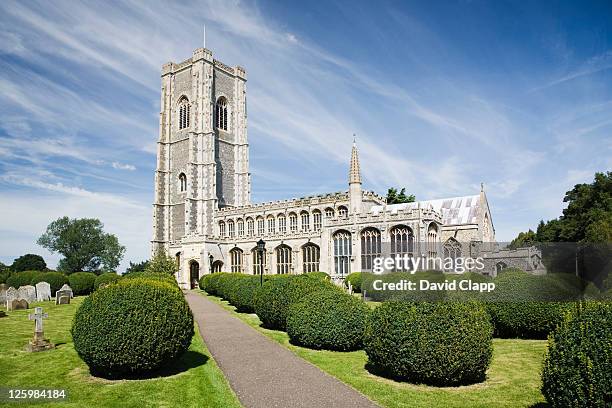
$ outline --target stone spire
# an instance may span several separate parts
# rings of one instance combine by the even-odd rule
[[[354,138],[352,149],[349,176],[349,198],[350,204],[349,213],[353,214],[360,213],[362,209],[362,201],[363,199],[361,186],[362,182],[361,178],[358,154],[356,143]]]
[[[359,161],[358,152],[355,140],[355,138],[353,142],[350,164],[349,179],[349,185],[355,183],[362,184],[361,178]]]

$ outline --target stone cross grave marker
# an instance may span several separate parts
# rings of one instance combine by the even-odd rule
[[[48,314],[43,312],[43,307],[35,307],[35,313],[29,315],[29,320],[34,320],[35,322],[34,338],[32,339],[26,347],[26,350],[32,352],[41,351],[53,348],[53,346],[48,340],[44,338],[43,323],[43,318],[48,318]]]
[[[35,285],[36,290],[36,293],[37,301],[41,302],[42,301],[49,301],[51,298],[51,288],[49,283],[45,282],[40,282]]]
[[[30,285],[25,285],[27,286],[23,286],[19,287],[18,292],[18,297],[22,299],[24,299],[29,303],[35,302],[36,300],[36,291],[35,287]]]

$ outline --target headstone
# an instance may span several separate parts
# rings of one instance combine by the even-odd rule
[[[56,293],[56,305],[65,304],[70,304],[71,295],[72,291],[62,290],[58,290]]]
[[[7,300],[7,310],[11,311],[18,310],[27,310],[29,307],[27,300],[23,299],[14,299],[9,302]]]
[[[7,299],[6,297],[6,293],[9,287],[5,284],[0,284],[0,304],[3,305],[5,304]]]
[[[71,288],[68,284],[64,284],[60,289],[60,291],[69,291],[69,294],[72,299],[74,297],[73,292]]]
[[[34,336],[33,338],[26,347],[26,351],[35,352],[42,351],[50,349],[54,347],[48,340],[44,338],[43,323],[43,318],[48,318],[48,314],[43,312],[42,307],[35,307],[35,313],[29,315],[29,320],[35,320],[35,325]]]
[[[35,302],[36,300],[36,291],[35,287],[30,285],[25,285],[27,286],[21,286],[18,290],[18,294],[19,298],[24,299],[29,303]]]
[[[13,288],[14,287],[9,287],[6,292],[6,306],[7,310],[9,308],[8,304],[13,300],[18,298],[18,293],[17,289]]]
[[[40,282],[35,285],[36,291],[36,295],[37,301],[41,302],[42,301],[49,301],[51,298],[51,288],[49,283],[45,282]]]

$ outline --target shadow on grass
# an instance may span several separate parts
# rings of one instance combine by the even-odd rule
[[[165,366],[152,372],[134,374],[136,373],[112,373],[97,371],[90,369],[90,373],[92,376],[101,378],[107,380],[144,380],[168,377],[180,374],[203,365],[207,363],[210,358],[206,355],[196,351],[188,350],[180,358]]]
[[[551,406],[548,403],[544,402],[540,402],[529,406],[529,408],[548,408]]]
[[[486,380],[486,375],[481,378],[454,384],[451,385],[434,383],[430,383],[419,381],[412,381],[406,378],[396,376],[374,365],[369,362],[367,362],[364,367],[370,374],[386,379],[394,381],[400,383],[408,383],[416,385],[422,385],[435,387],[442,388],[450,388],[474,385],[482,383]]]

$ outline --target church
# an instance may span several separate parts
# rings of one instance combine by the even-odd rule
[[[189,59],[179,63],[170,62],[163,65],[161,75],[161,102],[153,210],[152,253],[162,250],[176,259],[179,269],[176,277],[182,288],[189,288],[204,274],[223,271],[253,274],[297,274],[322,270],[338,281],[353,271],[371,271],[377,257],[423,254],[430,256],[482,256],[486,259],[484,273],[491,275],[508,266],[516,266],[528,271],[537,271],[541,266],[541,256],[534,250],[500,250],[495,245],[495,232],[490,209],[484,189],[472,195],[402,204],[386,204],[385,197],[363,189],[357,145],[347,146],[348,190],[273,202],[251,203],[251,181],[249,169],[249,146],[247,134],[246,70],[239,66],[231,67],[215,59],[209,49],[197,48]],[[257,243],[261,239],[265,244],[265,251],[257,251]]]

